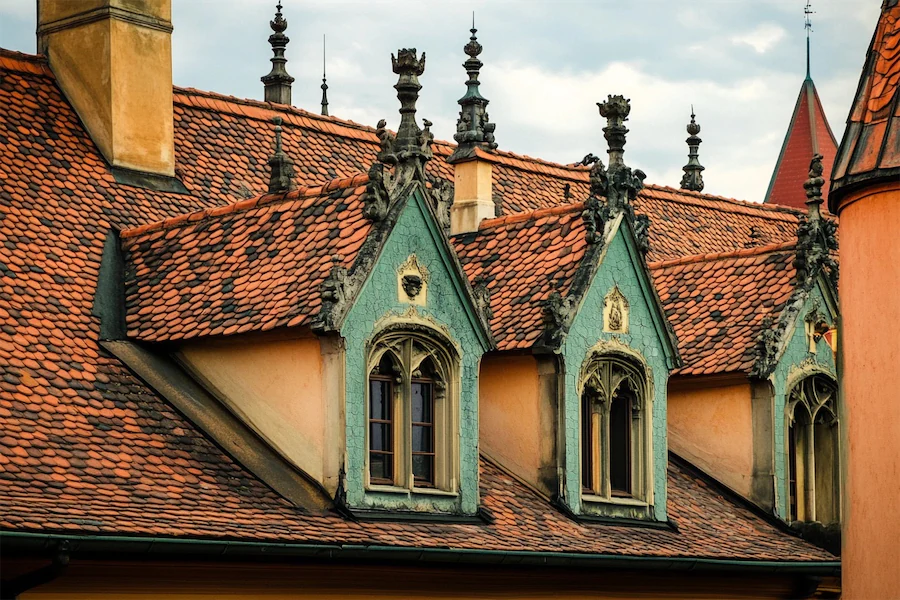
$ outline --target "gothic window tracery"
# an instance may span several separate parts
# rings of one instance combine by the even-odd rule
[[[455,472],[457,440],[454,431],[459,369],[454,352],[440,340],[423,332],[395,330],[381,336],[371,348],[369,359],[367,416],[368,482],[370,486],[386,486],[394,488],[454,491],[456,484]]]
[[[581,474],[583,494],[601,499],[622,498],[644,499],[646,487],[645,480],[649,455],[644,422],[648,397],[648,387],[643,368],[633,360],[613,355],[594,357],[589,365],[582,383],[581,430]]]
[[[796,521],[815,521],[830,523],[839,521],[839,499],[838,448],[839,430],[836,408],[837,384],[826,374],[817,373],[800,380],[790,391],[788,397],[788,443],[790,519]]]

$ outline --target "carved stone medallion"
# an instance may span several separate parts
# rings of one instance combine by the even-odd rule
[[[629,306],[627,300],[616,285],[607,295],[604,300],[603,315],[604,324],[603,329],[605,332],[618,333],[627,333],[629,320]]]
[[[427,301],[427,291],[429,276],[427,268],[422,264],[420,264],[414,253],[399,267],[397,272],[398,282],[398,300],[402,303],[407,303],[421,306],[425,306]]]

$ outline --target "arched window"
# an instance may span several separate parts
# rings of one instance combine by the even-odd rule
[[[372,346],[369,355],[367,418],[368,422],[368,482],[370,486],[388,486],[394,488],[456,490],[456,416],[459,370],[455,352],[444,342],[433,335],[419,331],[394,330],[381,335]]]
[[[811,521],[830,523],[839,521],[838,421],[836,415],[837,384],[825,374],[814,374],[799,381],[790,391],[788,397],[788,448],[790,520]]]
[[[647,383],[643,368],[631,360],[616,356],[598,356],[589,363],[582,382],[581,415],[581,470],[583,494],[608,499],[617,497],[645,499],[647,485],[645,481],[649,451],[646,447],[648,437],[645,431],[644,417],[647,403]]]

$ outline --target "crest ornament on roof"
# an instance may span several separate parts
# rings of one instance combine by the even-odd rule
[[[607,126],[603,128],[604,136],[608,144],[609,165],[608,169],[599,158],[593,165],[590,172],[590,196],[585,204],[583,215],[589,244],[602,241],[605,223],[616,217],[620,212],[625,212],[634,225],[639,244],[643,252],[647,252],[649,248],[649,218],[645,215],[636,215],[632,203],[643,186],[646,174],[638,169],[633,170],[625,165],[623,157],[628,130],[624,125],[630,112],[630,101],[619,95],[609,95],[606,102],[598,103],[600,114],[607,119]],[[602,203],[601,198],[607,199]]]
[[[282,7],[280,1],[276,7],[276,14],[274,20],[270,21],[270,27],[274,33],[268,37],[268,41],[272,47],[273,55],[271,59],[272,65],[271,71],[260,79],[265,85],[264,100],[268,102],[283,104],[291,104],[291,85],[295,79],[287,73],[285,67],[287,60],[284,55],[286,47],[290,40],[284,33],[288,25],[287,20],[283,18],[281,11]]]
[[[822,191],[825,181],[821,154],[815,154],[811,159],[808,178],[803,185],[806,192],[808,211],[806,217],[801,217],[797,233],[798,238],[794,263],[797,273],[797,283],[801,286],[808,286],[821,269],[825,269],[836,287],[838,276],[838,264],[830,254],[838,249],[838,243],[836,235],[837,226],[833,221],[822,216],[820,207],[823,202]]]
[[[697,134],[700,132],[700,125],[695,122],[695,115],[692,106],[691,120],[687,127],[687,132],[690,134],[686,141],[689,147],[689,159],[687,164],[683,168],[684,173],[681,183],[681,188],[687,190],[699,192],[703,190],[704,186],[702,172],[706,169],[699,163],[699,146],[702,140]]]
[[[480,83],[478,79],[483,64],[478,57],[483,49],[476,36],[477,30],[474,25],[474,15],[471,36],[464,49],[469,58],[463,64],[469,77],[466,82],[467,90],[465,94],[458,102],[461,107],[457,124],[457,131],[454,135],[454,140],[459,144],[447,161],[451,162],[468,157],[477,148],[492,150],[497,148],[494,135],[496,125],[489,122],[489,117],[486,110],[489,100],[483,97],[480,92]]]
[[[268,161],[270,169],[270,176],[268,188],[268,193],[283,193],[289,191],[294,188],[293,179],[294,174],[293,167],[293,162],[287,154],[283,151],[282,142],[282,118],[276,115],[272,120],[275,125],[275,151]]]

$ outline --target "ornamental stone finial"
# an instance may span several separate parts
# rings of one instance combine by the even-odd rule
[[[489,117],[486,109],[489,101],[481,95],[479,78],[480,70],[483,64],[478,57],[483,49],[476,36],[477,30],[474,25],[474,13],[470,41],[463,47],[468,58],[462,65],[466,70],[469,78],[466,82],[467,90],[465,95],[457,101],[461,107],[457,124],[457,132],[453,135],[458,145],[448,161],[452,162],[470,156],[473,150],[477,147],[487,150],[497,149],[494,133],[496,125],[489,122]]]
[[[607,119],[607,126],[603,128],[604,136],[608,142],[609,168],[605,167],[599,159],[593,164],[590,173],[591,194],[582,213],[589,244],[602,241],[605,224],[624,211],[633,226],[641,250],[645,253],[649,250],[649,218],[635,213],[632,203],[643,186],[646,176],[644,172],[638,169],[633,170],[625,165],[623,159],[624,147],[628,130],[623,124],[630,112],[630,101],[620,95],[614,96],[610,95],[605,103],[597,103],[601,115]],[[607,200],[604,204],[600,201],[603,197]]]
[[[286,72],[285,65],[287,61],[284,55],[286,47],[290,40],[283,32],[287,29],[288,21],[282,17],[282,6],[280,2],[276,5],[276,14],[274,20],[270,21],[270,26],[274,33],[267,38],[272,48],[274,56],[270,59],[272,63],[271,71],[260,79],[265,85],[264,101],[282,104],[291,104],[291,85],[295,79]]]
[[[293,189],[293,162],[282,149],[282,117],[276,116],[272,120],[275,125],[275,151],[268,161],[270,168],[270,178],[268,188],[268,193],[283,193]]]
[[[376,134],[380,141],[381,149],[376,158],[384,164],[397,166],[394,181],[401,185],[416,175],[425,182],[424,163],[432,158],[431,147],[434,137],[430,130],[432,124],[428,119],[423,120],[424,130],[416,124],[416,104],[421,88],[418,79],[425,71],[425,53],[418,57],[416,49],[400,49],[396,56],[391,55],[393,72],[399,76],[395,87],[400,105],[401,122],[395,134],[386,129],[387,122],[383,119],[379,121]]]
[[[704,186],[702,172],[706,169],[699,163],[699,146],[702,141],[697,135],[700,131],[700,125],[696,123],[692,105],[691,121],[687,126],[687,132],[690,134],[686,141],[689,147],[689,159],[687,164],[683,168],[684,174],[681,183],[681,188],[687,190],[699,192],[703,190]]]
[[[797,233],[797,243],[794,262],[798,285],[809,284],[822,267],[826,269],[833,282],[837,286],[838,265],[831,255],[838,247],[836,232],[837,227],[833,220],[824,218],[821,214],[820,207],[823,201],[822,188],[825,182],[823,175],[822,155],[816,153],[811,160],[808,179],[803,184],[807,197],[808,214],[800,218]]]

